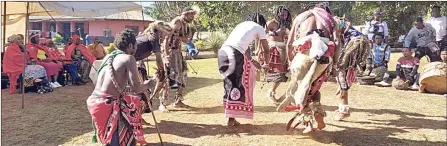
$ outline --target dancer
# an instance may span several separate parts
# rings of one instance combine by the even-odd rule
[[[291,119],[287,127],[289,128],[295,118],[299,115],[299,123],[303,122],[307,126],[303,133],[309,133],[313,131],[311,120],[315,119],[318,129],[322,130],[325,126],[323,118],[325,114],[321,105],[319,89],[324,81],[325,82],[330,71],[332,63],[337,64],[336,60],[339,49],[337,49],[339,35],[336,30],[337,28],[337,24],[332,15],[327,2],[319,2],[312,6],[309,10],[298,15],[293,22],[291,31],[289,35],[287,43],[288,51],[287,51],[290,63],[291,81],[286,92],[286,99],[281,103],[277,109],[279,111],[284,110],[284,107],[294,101],[299,111],[294,118]]]
[[[223,98],[225,111],[225,117],[230,119],[228,121],[228,126],[235,126],[240,124],[234,118],[240,118],[253,119],[253,91],[255,83],[255,72],[254,67],[261,69],[261,65],[250,56],[249,45],[254,39],[259,39],[263,49],[266,60],[265,63],[269,64],[268,44],[264,28],[266,22],[263,16],[258,13],[254,14],[250,15],[247,21],[241,23],[236,26],[231,33],[228,38],[219,50],[218,55],[218,60],[219,70],[224,79],[224,94]]]
[[[288,65],[286,49],[286,43],[287,34],[291,27],[292,20],[290,12],[285,6],[279,6],[275,12],[275,19],[268,21],[265,30],[268,34],[268,41],[270,49],[269,50],[270,58],[270,62],[268,65],[268,70],[266,74],[266,82],[273,82],[272,87],[267,92],[267,98],[272,102],[279,105],[278,100],[281,101],[284,99],[276,99],[276,90],[281,82],[286,82],[287,80],[286,74],[288,71]],[[261,65],[265,64],[264,62],[263,51],[259,55]]]
[[[115,36],[114,44],[118,49],[107,55],[97,72],[98,77],[95,88],[91,96],[87,100],[88,109],[94,123],[95,133],[93,141],[97,140],[104,145],[122,145],[127,144],[134,145],[138,143],[142,145],[146,144],[144,137],[141,120],[142,122],[140,103],[140,97],[123,91],[124,87],[129,86],[132,93],[140,93],[154,86],[154,80],[147,80],[141,83],[138,77],[138,72],[135,58],[131,55],[134,55],[136,51],[136,39],[132,30],[126,29]]]
[[[164,69],[161,55],[160,42],[160,38],[163,38],[171,33],[172,29],[173,30],[171,25],[162,21],[158,21],[151,23],[148,27],[144,32],[137,36],[136,40],[137,44],[136,52],[134,56],[137,61],[138,68],[144,80],[148,79],[147,75],[147,71],[145,66],[143,60],[148,57],[153,53],[155,54],[157,67],[157,79],[158,77],[157,87],[161,86],[165,80],[164,76],[165,72]],[[147,110],[144,112],[149,112],[149,104],[148,98],[145,94],[143,99],[145,102]],[[164,106],[160,106],[159,110],[164,111]]]
[[[190,24],[199,13],[198,9],[191,7],[186,7],[183,11],[181,16],[176,17],[171,21],[171,25],[174,27],[173,30],[175,32],[165,37],[164,41],[163,41],[165,65],[169,80],[165,80],[165,85],[162,96],[160,101],[161,103],[159,109],[164,112],[169,112],[166,107],[166,102],[171,88],[177,88],[177,92],[175,96],[175,100],[174,107],[179,108],[189,107],[183,103],[183,92],[185,87],[185,83],[187,74],[187,69],[186,62],[183,57],[182,53],[181,42],[187,43],[190,39],[191,35],[191,30],[188,26],[188,22]]]
[[[336,77],[339,87],[336,93],[339,97],[341,99],[341,103],[339,104],[339,108],[336,112],[339,114],[335,117],[335,120],[341,120],[350,116],[350,113],[348,103],[348,91],[351,85],[356,82],[355,78],[357,67],[362,64],[366,64],[368,55],[371,51],[370,42],[366,36],[362,34],[352,26],[352,22],[348,19],[344,18],[342,22],[337,26],[340,26],[339,29],[343,36],[344,41],[344,46],[341,52],[340,57],[333,59],[338,60],[338,63],[334,63],[336,66]],[[371,67],[370,67],[365,71],[369,75],[371,71]],[[384,36],[380,32],[377,36]]]

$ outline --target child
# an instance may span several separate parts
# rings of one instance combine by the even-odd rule
[[[413,85],[409,89],[415,90],[419,89],[418,81],[419,75],[417,72],[419,65],[419,59],[416,59],[418,58],[412,56],[412,51],[408,48],[404,48],[402,51],[404,56],[398,59],[398,62],[396,66],[396,71],[397,75],[395,75],[391,73],[385,73],[383,81],[377,84],[376,85],[380,87],[387,87],[391,86],[391,84],[392,78],[396,78],[401,79],[407,82],[409,82],[409,85]]]
[[[442,51],[441,52],[441,56],[440,54],[442,61],[442,62],[447,63],[447,49],[446,49]]]

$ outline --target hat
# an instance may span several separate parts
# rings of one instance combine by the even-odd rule
[[[379,8],[375,10],[374,14],[379,15],[381,15],[383,12],[381,8]]]

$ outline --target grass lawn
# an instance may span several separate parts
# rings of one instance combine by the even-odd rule
[[[199,74],[192,74],[191,68],[184,102],[193,107],[189,109],[174,109],[169,113],[155,112],[165,145],[181,146],[192,145],[211,145],[215,146],[240,145],[264,145],[268,146],[281,145],[413,145],[417,146],[426,145],[446,145],[447,120],[446,115],[446,98],[441,95],[427,94],[422,94],[415,91],[401,91],[391,88],[381,88],[373,86],[366,86],[354,85],[349,92],[350,96],[351,117],[341,123],[333,120],[339,102],[338,98],[334,95],[337,85],[331,82],[324,83],[321,90],[322,96],[322,103],[328,115],[325,119],[327,126],[323,131],[319,131],[309,135],[301,134],[303,126],[292,132],[285,131],[285,124],[295,113],[280,113],[275,111],[276,107],[265,97],[269,85],[265,85],[261,90],[262,82],[257,82],[254,96],[255,112],[253,120],[239,119],[242,125],[237,128],[226,128],[227,119],[223,115],[223,105],[222,101],[223,89],[222,79],[217,70],[217,59],[188,60]],[[25,95],[25,109],[21,109],[21,95],[8,95],[9,89],[2,90],[2,112],[1,117],[2,131],[1,144],[10,146],[17,145],[49,146],[64,145],[91,145],[91,138],[93,134],[91,119],[86,106],[86,100],[93,90],[93,85],[89,83],[88,85],[77,87],[73,86],[58,88],[55,92],[41,95],[30,93]],[[152,145],[158,145],[158,138],[154,126],[144,127],[146,140]],[[390,67],[392,71],[400,53],[393,53]],[[283,93],[288,85],[282,84],[279,88],[278,93]],[[146,120],[153,123],[151,114],[143,114]],[[151,66],[155,66],[152,61],[149,65],[150,73],[154,72]],[[422,64],[426,64],[426,59],[422,59]],[[156,101],[154,107],[158,107],[158,101]]]

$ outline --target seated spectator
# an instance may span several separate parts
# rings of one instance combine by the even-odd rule
[[[5,52],[3,60],[3,72],[6,73],[9,79],[10,85],[10,94],[11,94],[15,93],[18,84],[19,78],[24,71],[25,62],[24,59],[24,54],[25,50],[22,44],[23,44],[23,39],[20,35],[14,34],[8,38],[8,42],[7,46],[8,46]]]
[[[383,81],[379,83],[376,83],[377,86],[382,87],[391,86],[392,79],[396,77],[396,80],[403,80],[406,84],[411,85],[413,85],[409,88],[413,90],[418,90],[419,88],[418,81],[419,75],[417,72],[419,65],[419,59],[415,57],[412,56],[412,51],[408,48],[404,48],[403,50],[403,54],[404,56],[398,59],[398,62],[396,66],[396,71],[397,75],[396,75],[392,73],[385,73],[384,78],[383,76]]]
[[[387,65],[390,59],[390,57],[391,49],[389,45],[384,42],[383,41],[383,36],[382,34],[378,34],[374,36],[375,40],[372,46],[372,53],[369,54],[367,61],[367,70],[365,71],[365,75],[369,75],[375,77],[376,77],[375,81],[379,82],[383,80],[384,73],[385,74],[388,70],[388,65]]]
[[[68,58],[72,59],[74,64],[80,69],[81,80],[84,82],[87,82],[89,78],[89,73],[92,65],[96,58],[88,49],[88,48],[81,44],[82,43],[78,35],[73,35],[72,39],[73,43],[69,46],[68,47],[65,53],[65,57]]]
[[[73,83],[74,85],[78,85],[85,84],[85,82],[81,81],[79,76],[78,73],[77,66],[74,64],[73,63],[71,59],[67,58],[61,54],[57,48],[52,40],[49,40],[47,41],[48,51],[51,57],[52,55],[52,60],[57,61],[57,62],[62,64],[63,65],[63,69],[67,71],[70,75],[72,78]]]
[[[72,44],[72,39],[71,38],[67,38],[66,42],[67,40],[67,44],[64,46],[63,51],[65,53],[70,45]]]
[[[93,43],[88,45],[88,48],[96,58],[97,60],[101,60],[105,57],[107,53],[106,54],[103,44],[99,41],[100,40],[96,37],[93,38]]]
[[[29,86],[35,86],[37,90],[35,91],[42,94],[43,93],[52,92],[52,88],[50,83],[49,83],[47,79],[47,75],[44,67],[40,65],[37,64],[37,60],[35,59],[31,59],[29,64],[25,67],[24,79],[25,83],[29,82]]]
[[[47,73],[50,84],[53,88],[57,88],[62,86],[56,81],[56,77],[58,76],[60,68],[62,70],[62,66],[52,61],[49,56],[47,48],[43,47],[39,44],[39,39],[35,35],[30,37],[30,42],[26,45],[26,49],[28,54],[28,56],[27,56],[29,60],[33,59],[37,59],[38,61],[37,65],[38,64],[44,67]]]

